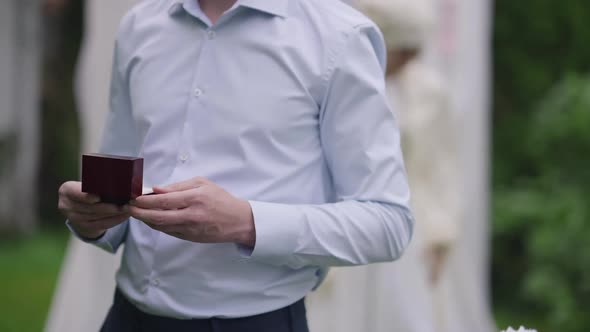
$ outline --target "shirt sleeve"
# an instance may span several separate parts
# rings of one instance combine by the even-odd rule
[[[400,146],[400,134],[386,96],[384,77],[385,62],[385,48],[381,34],[373,25],[367,25],[356,28],[347,35],[329,73],[326,77],[326,93],[320,114],[320,135],[324,154],[331,172],[333,184],[337,197],[335,203],[316,205],[292,205],[251,201],[257,236],[256,242],[250,257],[274,265],[286,265],[295,269],[309,265],[322,266],[357,265],[395,260],[400,257],[409,243],[413,230],[413,218],[409,208],[409,189]]]
[[[121,56],[121,51],[119,42],[117,42],[115,47],[110,88],[110,109],[107,118],[100,150],[101,153],[116,155],[132,156],[137,154],[137,137],[131,111],[131,105],[128,82],[124,74],[121,70],[123,63]],[[95,245],[111,253],[115,253],[121,244],[124,242],[128,227],[128,220],[123,223],[116,226],[110,229],[101,237],[95,240],[90,240],[82,237],[75,232],[68,221],[65,223],[71,232],[82,241]]]

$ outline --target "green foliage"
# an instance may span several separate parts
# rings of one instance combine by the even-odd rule
[[[558,181],[563,181],[567,184],[580,185],[580,181],[588,181],[590,169],[588,154],[590,150],[590,82],[589,78],[583,78],[571,75],[552,90],[533,118],[530,131],[530,138],[526,143],[531,154],[531,158],[538,167],[540,174]],[[584,182],[584,186],[590,183]]]
[[[524,144],[522,138],[528,135],[528,123],[539,102],[555,83],[563,78],[565,72],[585,73],[590,71],[590,43],[590,23],[590,1],[582,0],[573,0],[557,2],[553,0],[524,0],[514,1],[500,0],[495,2],[494,39],[494,184],[508,185],[519,177],[531,175],[537,170],[527,155],[528,146]]]
[[[573,0],[558,2],[551,0],[531,0],[511,1],[501,0],[496,2],[495,33],[494,37],[495,55],[495,91],[496,117],[511,113],[532,112],[532,107],[549,88],[567,72],[572,71],[584,72],[590,69],[590,47],[587,42],[590,35],[590,26],[587,22],[590,18],[590,2],[583,0]]]
[[[57,212],[57,194],[59,186],[65,181],[77,179],[80,159],[80,135],[78,114],[74,96],[74,80],[75,68],[83,32],[83,1],[71,1],[64,7],[64,11],[54,17],[47,17],[46,24],[47,44],[44,51],[41,112],[41,156],[38,180],[40,219],[47,224],[62,225],[63,217]]]
[[[527,316],[536,315],[548,330],[571,331],[585,331],[590,324],[590,318],[587,314],[590,309],[590,251],[586,249],[590,235],[590,205],[587,200],[590,195],[590,159],[587,155],[590,150],[590,79],[571,75],[557,85],[550,92],[527,123],[526,130],[520,142],[524,152],[521,157],[531,164],[530,174],[517,176],[511,183],[497,184],[494,197],[495,243],[496,248],[494,260],[497,303]]]
[[[493,214],[494,226],[493,253],[493,289],[496,311],[501,319],[512,324],[526,323],[543,331],[584,332],[590,321],[583,313],[590,312],[590,250],[586,249],[590,233],[588,196],[589,198],[590,167],[587,155],[590,150],[590,82],[583,76],[590,71],[590,24],[590,1],[576,0],[556,2],[552,0],[523,0],[517,1],[497,0],[495,4],[494,37],[494,112]]]

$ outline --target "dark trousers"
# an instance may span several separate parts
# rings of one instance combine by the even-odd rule
[[[182,320],[151,315],[140,311],[132,304],[117,289],[114,299],[114,303],[109,312],[100,332],[158,332],[162,331],[187,332],[309,332],[307,324],[305,307],[303,299],[287,307],[263,314],[243,318],[225,319],[218,318],[202,319]]]

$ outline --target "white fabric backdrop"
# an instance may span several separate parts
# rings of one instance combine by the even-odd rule
[[[453,332],[490,331],[495,329],[491,314],[489,290],[490,237],[489,214],[489,179],[490,151],[489,147],[490,125],[490,81],[492,0],[437,0],[441,27],[438,35],[426,57],[426,61],[437,66],[448,78],[455,110],[460,123],[463,138],[461,144],[464,193],[466,210],[462,235],[455,251],[451,256],[449,273],[444,277],[442,290],[451,301],[444,303],[449,309],[445,318]]]

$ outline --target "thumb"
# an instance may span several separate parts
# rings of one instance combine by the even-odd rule
[[[78,197],[80,202],[88,204],[95,204],[101,202],[101,198],[97,195],[88,193],[83,193]]]
[[[95,204],[100,202],[101,200],[98,195],[84,192],[82,192],[81,187],[81,182],[70,181],[65,183],[61,186],[59,190],[59,194],[67,197],[68,199],[82,203],[89,204]]]
[[[197,188],[209,182],[205,178],[199,177],[190,179],[165,186],[153,186],[153,190],[155,194],[164,194],[174,192],[185,191]]]

